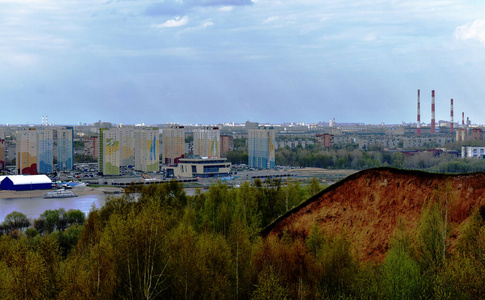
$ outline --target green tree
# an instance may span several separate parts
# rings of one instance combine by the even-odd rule
[[[13,211],[5,217],[3,224],[4,228],[7,230],[23,229],[30,226],[30,220],[22,213],[15,211]]]
[[[311,197],[319,193],[322,189],[322,188],[318,180],[314,177],[310,180],[310,181],[307,187],[308,193],[309,196]]]

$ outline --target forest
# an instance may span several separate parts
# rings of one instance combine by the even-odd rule
[[[205,193],[198,192],[193,196],[186,195],[181,184],[174,182],[155,185],[129,187],[122,196],[109,198],[102,208],[93,207],[86,218],[82,212],[75,210],[48,210],[32,222],[20,212],[10,213],[1,224],[0,251],[0,298],[5,299],[418,299],[476,299],[485,294],[485,207],[476,210],[460,229],[452,248],[449,243],[452,232],[440,202],[430,199],[422,211],[419,227],[412,233],[405,224],[399,224],[384,261],[361,261],[344,233],[328,235],[314,223],[307,237],[296,237],[285,234],[280,237],[262,237],[259,231],[287,210],[321,191],[318,181],[314,179],[305,187],[298,182],[271,180],[246,183],[237,188],[231,188],[222,183],[215,184]]]

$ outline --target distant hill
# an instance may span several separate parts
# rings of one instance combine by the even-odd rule
[[[313,223],[317,222],[326,234],[345,232],[349,241],[353,244],[357,256],[362,260],[382,260],[389,247],[389,242],[395,230],[398,220],[402,219],[406,225],[412,229],[417,228],[423,204],[428,200],[441,198],[448,201],[450,221],[453,225],[459,225],[470,215],[474,208],[485,205],[485,172],[455,175],[437,174],[415,171],[399,170],[390,168],[378,168],[362,171],[354,174],[335,184],[296,207],[265,228],[262,232],[262,236],[281,235],[286,228],[293,237],[306,237]]]

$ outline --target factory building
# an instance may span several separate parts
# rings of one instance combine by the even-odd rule
[[[253,168],[264,169],[270,169],[275,168],[275,153],[276,135],[274,127],[261,126],[256,129],[250,129],[248,139],[248,163],[249,167]]]

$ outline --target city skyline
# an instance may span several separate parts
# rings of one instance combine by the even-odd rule
[[[243,123],[248,120],[273,124],[288,122],[316,123],[336,118],[337,123],[395,124],[416,122],[416,90],[421,89],[421,121],[428,124],[431,117],[431,90],[436,90],[436,120],[449,120],[450,98],[454,99],[455,123],[462,111],[474,124],[484,124],[483,101],[485,89],[480,80],[485,74],[485,33],[484,4],[473,1],[408,2],[388,1],[297,1],[231,0],[99,1],[3,0],[0,15],[0,52],[0,73],[4,79],[0,84],[0,95],[3,105],[0,115],[0,124],[38,124],[42,116],[48,115],[50,124],[64,124],[93,123],[99,120],[127,124],[147,123],[216,124],[227,122]]]

